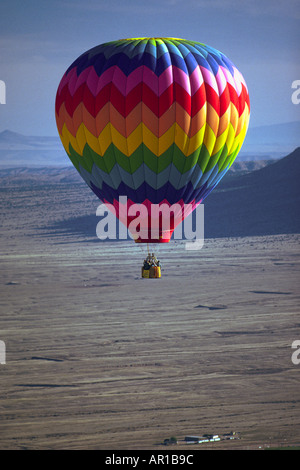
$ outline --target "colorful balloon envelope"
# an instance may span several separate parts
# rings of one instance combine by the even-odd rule
[[[117,217],[130,227],[137,214],[131,211],[133,205],[140,207],[140,230],[134,239],[141,242],[168,242],[177,224],[203,201],[226,173],[239,153],[247,131],[250,114],[249,96],[244,78],[235,66],[223,53],[202,43],[176,38],[131,38],[101,44],[83,54],[67,69],[58,87],[56,99],[56,122],[62,143],[70,159],[82,177],[102,202],[114,208]],[[171,209],[165,213],[152,210],[162,205]],[[154,237],[151,228],[155,223],[158,228]],[[168,217],[167,225],[163,217]]]

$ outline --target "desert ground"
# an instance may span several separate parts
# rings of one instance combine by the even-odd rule
[[[82,233],[64,230],[64,221],[96,212],[98,204],[85,185],[49,184],[45,181],[42,185],[3,185],[1,191],[1,253],[0,294],[1,298],[0,339],[6,344],[6,363],[0,365],[0,450],[42,449],[155,450],[166,448],[160,443],[172,436],[177,437],[181,449],[192,448],[182,442],[186,435],[221,434],[238,431],[241,439],[199,444],[192,449],[253,449],[300,445],[300,403],[299,388],[300,366],[292,363],[292,342],[300,339],[299,300],[299,234],[251,237],[207,239],[200,251],[186,251],[184,240],[160,246],[157,252],[163,266],[161,279],[141,279],[140,271],[147,247],[129,242],[104,242]]]

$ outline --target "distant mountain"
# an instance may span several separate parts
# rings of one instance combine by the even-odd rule
[[[0,167],[8,167],[25,166],[30,167],[72,165],[62,146],[59,137],[29,136],[25,136],[21,134],[13,132],[9,130],[6,130],[0,133]]]
[[[26,149],[26,147],[31,148],[51,148],[55,147],[59,148],[61,144],[58,136],[26,136],[9,130],[5,130],[0,133],[0,149],[9,149],[13,148]]]
[[[205,238],[247,236],[287,233],[300,233],[300,146],[288,156],[258,170],[233,178],[224,178],[211,194],[204,200],[205,218]]]

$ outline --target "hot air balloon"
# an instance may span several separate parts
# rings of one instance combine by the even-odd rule
[[[56,122],[61,141],[70,159],[82,177],[100,200],[115,210],[115,214],[130,230],[137,215],[131,208],[139,206],[139,230],[135,230],[135,242],[168,242],[176,226],[205,199],[226,173],[237,156],[246,135],[250,113],[249,95],[244,78],[232,62],[221,52],[207,45],[193,41],[175,38],[130,38],[105,43],[95,47],[84,53],[72,63],[63,76],[57,90],[56,101]],[[171,210],[165,213],[153,209],[163,205]]]

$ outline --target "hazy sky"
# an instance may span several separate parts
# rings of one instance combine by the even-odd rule
[[[29,135],[57,135],[54,113],[56,89],[63,74],[70,64],[82,53],[100,43],[121,38],[147,36],[160,37],[179,37],[203,42],[220,50],[231,59],[243,74],[249,89],[251,105],[251,127],[300,119],[300,105],[292,104],[292,81],[300,79],[300,32],[300,4],[298,0],[135,0],[0,0],[0,79],[6,83],[6,104],[0,104],[0,132],[7,129]]]

